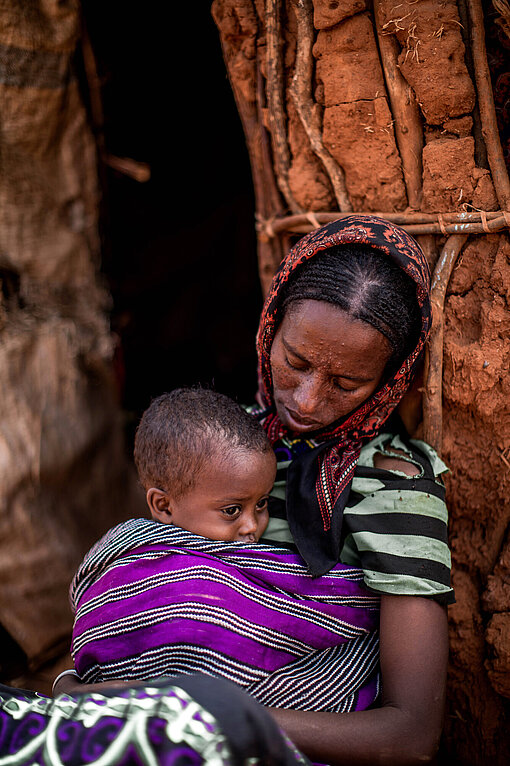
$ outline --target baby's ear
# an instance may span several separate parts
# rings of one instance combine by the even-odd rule
[[[167,493],[155,487],[152,487],[147,490],[146,498],[153,520],[168,524],[172,524],[170,501]]]

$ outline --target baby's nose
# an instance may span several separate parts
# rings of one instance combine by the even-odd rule
[[[245,512],[242,517],[241,523],[239,526],[239,532],[240,538],[249,541],[254,541],[256,538],[257,526],[257,520],[255,512]]]

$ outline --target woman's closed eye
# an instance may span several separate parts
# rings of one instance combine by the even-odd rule
[[[235,519],[239,517],[242,511],[241,506],[237,505],[232,505],[234,506],[229,506],[221,509],[221,513],[225,515],[229,519]]]
[[[332,383],[334,388],[348,393],[356,391],[359,387],[355,384],[350,384],[346,386],[337,379],[333,379]]]
[[[307,370],[307,363],[303,360],[299,358],[295,357],[290,357],[287,353],[285,356],[285,360],[288,366],[293,369],[298,370]]]

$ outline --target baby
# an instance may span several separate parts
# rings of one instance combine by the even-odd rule
[[[223,677],[241,686],[266,706],[338,712],[372,704],[378,693],[377,665],[378,598],[362,588],[363,572],[340,564],[321,578],[312,578],[300,556],[292,550],[258,542],[268,523],[268,498],[276,476],[276,458],[259,422],[228,398],[208,390],[180,389],[155,399],[143,416],[135,436],[135,460],[153,520],[131,519],[110,530],[87,554],[71,585],[71,603],[75,613],[72,654],[78,676],[87,683],[144,680],[197,673]]]
[[[268,525],[268,498],[276,475],[276,459],[264,431],[258,422],[227,396],[209,390],[181,388],[157,397],[142,416],[135,438],[134,457],[141,483],[145,490],[147,502],[153,519],[166,524],[171,524],[198,535],[219,541],[257,542]]]

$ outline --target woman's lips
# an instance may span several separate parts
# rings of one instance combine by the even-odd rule
[[[301,415],[297,412],[285,406],[284,405],[285,418],[289,426],[294,430],[316,430],[323,425],[317,421]]]

